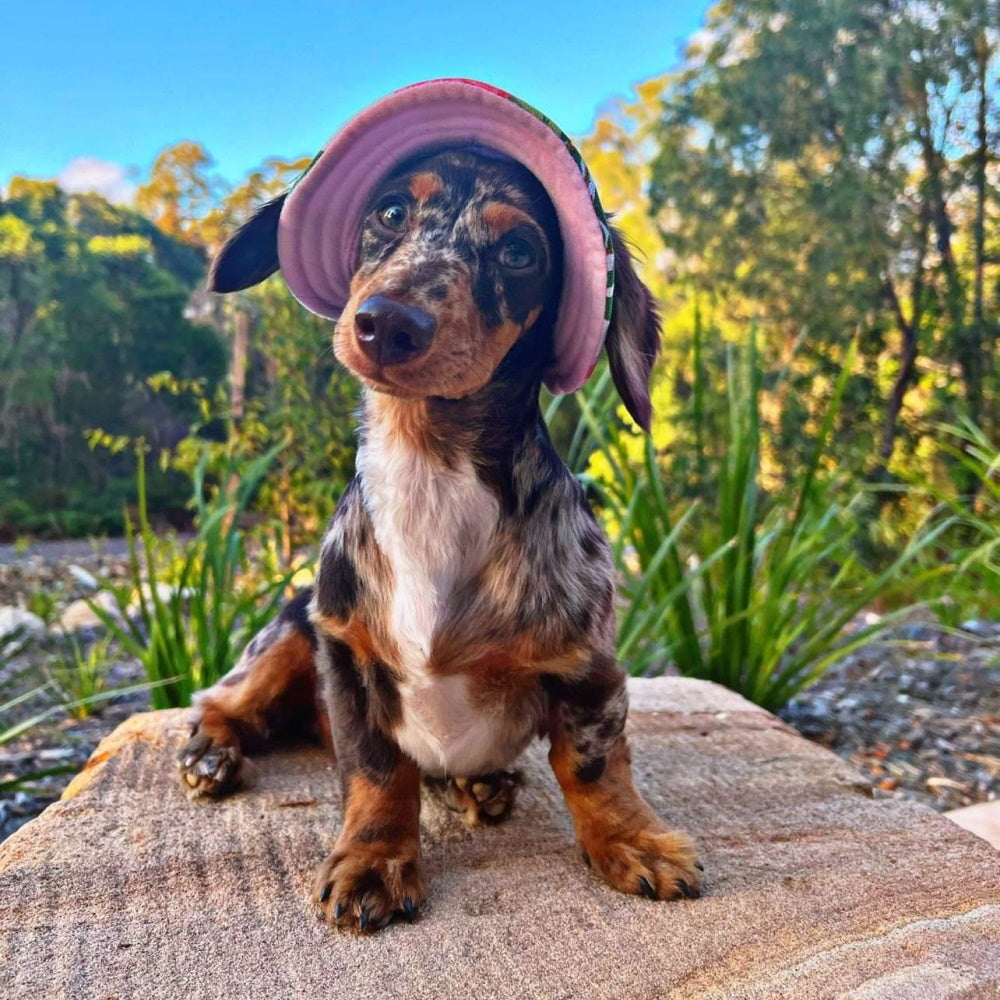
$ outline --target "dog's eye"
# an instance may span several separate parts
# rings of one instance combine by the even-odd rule
[[[536,260],[534,248],[524,239],[515,237],[506,241],[500,249],[499,260],[502,266],[514,270],[522,270],[532,266]]]
[[[408,212],[404,202],[394,200],[387,203],[378,209],[377,216],[382,226],[391,231],[398,232],[405,226],[408,216]]]

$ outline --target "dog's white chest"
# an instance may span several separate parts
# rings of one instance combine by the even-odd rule
[[[494,496],[482,485],[468,461],[454,469],[444,467],[430,457],[400,445],[376,429],[358,452],[358,468],[364,484],[365,501],[379,546],[391,566],[392,576],[390,631],[399,651],[400,689],[403,720],[395,735],[403,749],[429,772],[475,773],[477,761],[488,757],[498,738],[494,723],[472,701],[465,678],[433,676],[427,669],[435,632],[447,611],[448,603],[457,590],[468,583],[485,562],[500,510]]]
[[[389,563],[392,571],[391,631],[400,649],[402,671],[408,676],[421,674],[430,655],[433,633],[454,590],[466,583],[483,565],[498,520],[499,506],[494,496],[481,484],[468,460],[456,468],[445,468],[432,458],[390,439],[378,428],[358,452],[358,468],[363,478],[365,502],[379,546]]]

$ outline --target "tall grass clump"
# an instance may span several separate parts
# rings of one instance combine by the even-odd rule
[[[59,696],[64,707],[73,718],[83,719],[89,716],[99,695],[107,689],[107,681],[112,652],[112,636],[107,634],[96,638],[89,644],[83,641],[76,634],[70,633],[61,637],[60,646],[54,657],[43,663],[42,671]]]
[[[944,622],[953,627],[960,626],[965,619],[979,617],[996,618],[1000,613],[1000,448],[989,439],[987,433],[966,418],[954,423],[939,426],[938,449],[965,472],[964,479],[974,485],[974,493],[962,495],[950,495],[934,484],[918,481],[914,488],[924,490],[939,509],[950,514],[953,525],[947,536],[948,562],[943,566],[939,561],[936,568],[944,577],[944,583],[926,596]]]
[[[137,523],[126,514],[131,587],[114,591],[119,614],[110,614],[96,605],[91,606],[125,650],[141,662],[148,680],[157,685],[151,689],[154,708],[189,705],[192,693],[217,681],[231,669],[249,638],[275,616],[293,573],[263,573],[248,550],[248,537],[239,523],[279,449],[275,449],[242,466],[234,463],[218,472],[219,484],[214,494],[206,488],[207,450],[193,471],[196,534],[192,537],[164,547],[151,528],[147,509],[145,463],[140,447],[137,476]]]
[[[803,471],[781,494],[768,498],[760,487],[762,366],[754,333],[743,350],[728,347],[724,416],[719,430],[705,417],[706,375],[700,362],[700,329],[696,330],[693,404],[698,457],[696,476],[698,500],[679,510],[650,437],[644,438],[641,462],[635,463],[628,435],[614,416],[615,404],[608,372],[603,372],[582,400],[581,430],[571,445],[570,460],[578,463],[588,447],[599,449],[605,475],[582,478],[595,492],[610,534],[620,580],[619,658],[631,674],[659,674],[672,662],[682,674],[719,682],[771,710],[779,707],[820,676],[838,659],[886,631],[903,612],[848,630],[861,612],[948,529],[950,518],[923,525],[882,570],[870,573],[858,565],[859,512],[865,498],[860,492],[842,504],[818,477],[856,354],[849,350]]]

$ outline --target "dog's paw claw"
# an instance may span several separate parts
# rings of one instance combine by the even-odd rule
[[[383,852],[371,851],[367,845],[352,844],[342,849],[336,849],[318,870],[315,899],[325,918],[338,929],[367,934],[384,928],[396,915],[412,923],[424,894],[417,846],[401,850],[398,855],[388,856]]]
[[[677,831],[651,829],[628,832],[610,832],[599,838],[595,836],[585,845],[585,853],[589,857],[592,869],[613,887],[623,892],[658,900],[668,900],[680,898],[695,899],[700,896],[700,866],[695,859],[693,846],[687,835]]]
[[[678,889],[685,898],[692,899],[696,899],[700,897],[700,889],[689,885],[685,880],[679,879],[676,883]]]

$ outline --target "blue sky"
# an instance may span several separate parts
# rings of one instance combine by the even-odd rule
[[[502,86],[541,108],[570,134],[586,133],[600,104],[617,95],[627,95],[632,84],[676,65],[683,41],[700,27],[710,0],[591,2],[504,0],[492,3],[327,0],[126,2],[122,0],[34,0],[8,0],[0,13],[0,186],[14,174],[62,178],[76,188],[92,183],[108,190],[126,190],[129,178],[147,171],[159,149],[185,138],[204,143],[224,176],[235,181],[270,155],[291,156],[314,152],[350,115],[388,91],[419,79],[449,75],[478,77]]]

